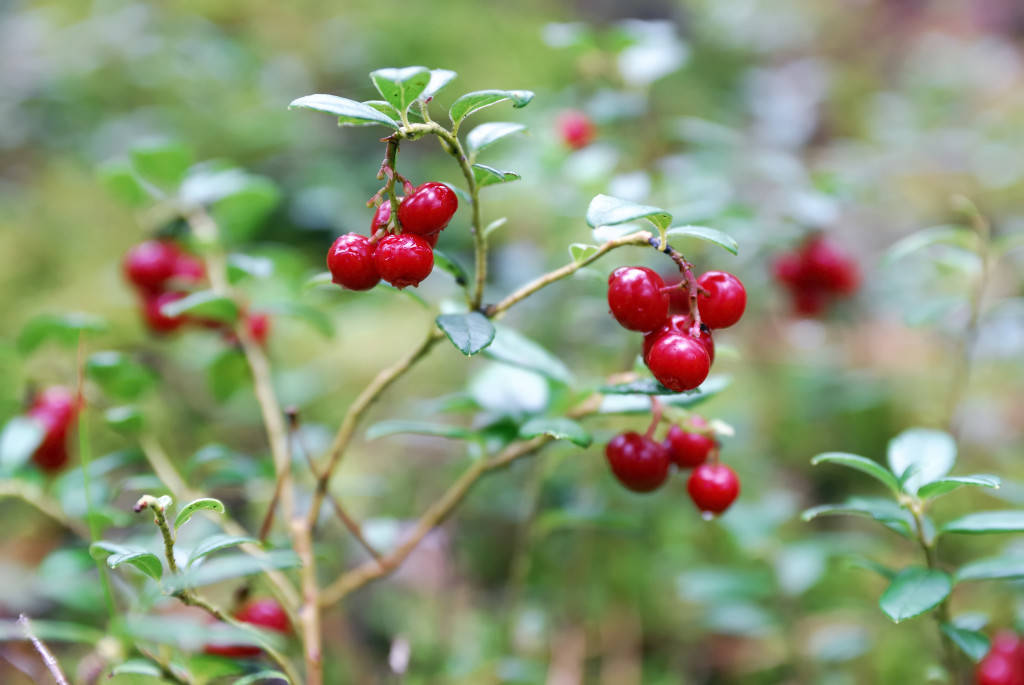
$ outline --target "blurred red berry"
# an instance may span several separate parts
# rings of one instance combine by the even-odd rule
[[[235,618],[244,623],[284,634],[290,632],[290,623],[287,615],[279,603],[272,599],[258,599],[248,603],[235,614]],[[258,656],[262,651],[259,647],[250,645],[231,645],[209,644],[204,647],[205,653],[234,658]]]
[[[44,430],[44,436],[32,456],[33,461],[42,470],[50,473],[58,471],[66,465],[69,457],[66,442],[67,436],[79,410],[77,397],[71,390],[57,385],[44,390],[37,395],[27,414],[41,424]]]
[[[158,292],[174,274],[179,256],[179,250],[176,245],[168,241],[158,240],[149,240],[132,247],[123,259],[123,269],[126,279],[144,292]]]
[[[148,294],[144,296],[142,306],[143,318],[149,329],[153,332],[160,334],[172,333],[182,327],[188,320],[184,315],[174,316],[169,316],[163,313],[162,308],[165,305],[185,297],[187,293],[171,291],[157,294]]]
[[[249,335],[254,341],[260,345],[265,345],[268,339],[271,328],[271,316],[266,313],[261,312],[257,313],[250,313],[245,320],[246,328]]]
[[[667,434],[665,444],[674,463],[681,468],[692,468],[705,462],[712,449],[716,446],[715,439],[703,433],[685,431],[680,426],[672,426]],[[707,424],[703,417],[694,415],[691,419],[691,423],[698,428],[705,428]]]
[[[596,128],[591,120],[585,113],[575,110],[570,110],[562,113],[557,120],[557,126],[560,137],[563,143],[570,148],[578,150],[590,144],[595,136]]]

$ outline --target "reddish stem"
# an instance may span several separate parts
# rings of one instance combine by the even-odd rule
[[[701,333],[701,321],[698,303],[698,296],[702,291],[693,272],[693,265],[685,259],[685,257],[666,242],[662,246],[657,237],[653,237],[648,241],[653,247],[669,256],[676,264],[683,276],[683,282],[677,287],[685,287],[688,293],[690,314],[692,322],[690,334],[694,337],[699,337]]]
[[[652,440],[655,432],[662,419],[663,411],[663,407],[661,402],[654,395],[650,396],[652,411],[652,420],[645,434],[645,439]]]

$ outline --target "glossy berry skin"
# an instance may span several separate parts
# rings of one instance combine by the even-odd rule
[[[265,629],[285,634],[290,631],[290,622],[284,610],[274,599],[258,599],[247,603],[234,615],[239,621]],[[258,656],[262,650],[258,647],[250,645],[228,645],[208,644],[204,649],[205,653],[234,658]]]
[[[271,328],[271,319],[269,314],[261,312],[257,313],[250,313],[245,320],[246,329],[253,341],[260,345],[265,345],[268,339]]]
[[[617,268],[609,275],[608,302],[612,314],[621,326],[629,330],[643,332],[653,331],[661,327],[668,317],[669,301],[667,293],[663,292],[664,282],[658,274],[645,267],[634,266]]]
[[[672,460],[679,468],[690,468],[698,466],[706,461],[711,451],[716,445],[715,439],[705,434],[686,431],[678,426],[672,426],[669,430],[665,440],[665,444]],[[690,421],[695,427],[702,428],[707,426],[706,422],[701,416],[694,416]]]
[[[643,344],[643,357],[646,362],[649,353],[655,342],[663,336],[672,333],[687,335],[691,335],[692,327],[692,318],[687,314],[672,314],[662,327],[644,335]],[[708,354],[710,363],[714,363],[715,350],[714,343],[710,329],[702,324],[700,335],[697,339],[703,344]]]
[[[977,685],[1024,685],[1024,675],[1020,655],[1003,653],[992,650],[979,663],[976,670]]]
[[[398,219],[404,233],[425,236],[437,233],[445,228],[458,208],[458,198],[452,189],[441,183],[429,182],[421,185],[401,201],[398,211]]]
[[[697,388],[707,377],[710,369],[710,359],[703,344],[690,336],[672,333],[663,336],[655,342],[647,356],[646,361],[648,367],[659,382],[674,392],[681,392]]]
[[[698,284],[707,294],[698,294],[698,305],[702,322],[713,329],[726,328],[736,323],[741,317],[744,311],[746,303],[746,294],[745,289],[739,279],[729,273],[717,271],[710,271],[701,275],[698,280]]]
[[[583,148],[590,144],[595,136],[596,128],[588,116],[582,112],[574,110],[562,113],[557,120],[558,134],[565,145],[575,150]]]
[[[434,262],[433,250],[429,243],[422,237],[410,234],[393,234],[386,236],[380,240],[374,253],[374,264],[381,278],[397,288],[416,286],[432,272]]]
[[[373,288],[380,280],[380,276],[374,264],[375,247],[368,237],[354,233],[348,233],[338,237],[332,245],[327,254],[327,266],[332,275],[333,282],[347,289],[361,291]]]
[[[152,293],[160,291],[166,282],[175,274],[177,262],[180,254],[178,249],[174,244],[167,241],[149,240],[132,247],[125,256],[122,264],[124,273],[128,281],[143,291]]]
[[[692,500],[700,511],[719,514],[727,510],[737,497],[740,491],[739,479],[733,470],[724,464],[714,464],[706,463],[696,467],[688,480],[687,489]]]
[[[382,230],[386,230],[391,218],[391,206],[390,201],[386,199],[376,210],[371,222],[370,232],[371,236],[375,233]]]
[[[656,489],[663,484],[667,477],[670,461],[669,455],[665,447],[635,432],[628,432],[617,435],[606,447],[605,454],[614,476],[627,488],[636,492],[648,492]]]
[[[52,473],[61,470],[68,462],[66,439],[78,412],[78,403],[74,394],[67,388],[56,386],[45,389],[37,396],[27,413],[32,418],[39,422],[44,427],[44,437],[32,456],[34,463],[45,472]]]
[[[185,297],[185,293],[172,291],[157,294],[148,295],[143,299],[142,310],[144,320],[147,326],[152,332],[160,334],[169,334],[179,329],[189,321],[184,315],[178,316],[166,316],[161,309],[164,305]]]

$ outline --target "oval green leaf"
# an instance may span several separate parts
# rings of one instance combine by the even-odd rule
[[[139,207],[148,203],[151,199],[149,193],[136,174],[130,163],[125,160],[112,160],[100,165],[98,172],[100,182],[118,201],[130,207]]]
[[[712,243],[721,247],[734,255],[737,255],[739,247],[735,239],[722,231],[708,227],[688,225],[689,226],[673,227],[668,229],[667,234],[670,237],[694,237]]]
[[[212,291],[199,291],[190,294],[183,298],[165,304],[160,308],[163,315],[170,317],[177,317],[185,314],[198,318],[227,323],[232,323],[237,320],[239,312],[236,303],[229,298],[218,294]]]
[[[472,165],[474,177],[478,187],[484,187],[514,181],[522,178],[518,173],[509,171],[502,171],[490,166],[477,163]]]
[[[155,580],[160,580],[162,576],[163,568],[161,561],[155,554],[141,549],[132,549],[122,553],[112,554],[106,558],[106,562],[109,568],[115,569],[126,563],[132,565],[151,578]]]
[[[87,333],[100,333],[106,331],[108,326],[105,320],[99,317],[85,313],[74,312],[60,315],[52,315],[46,314],[35,317],[25,324],[19,334],[17,341],[17,347],[20,353],[27,354],[33,351],[45,342],[52,340],[67,346],[71,346],[77,344],[80,335]]]
[[[883,612],[896,623],[922,614],[939,605],[949,594],[952,588],[952,581],[948,573],[940,570],[921,567],[908,567],[899,572],[878,601]]]
[[[444,314],[437,317],[436,322],[452,343],[465,355],[471,356],[483,350],[494,340],[495,330],[489,319],[479,312],[469,312],[456,314]]]
[[[181,182],[194,160],[192,149],[179,141],[156,141],[141,144],[133,147],[131,151],[132,162],[135,170],[150,182],[167,187],[176,185]]]
[[[463,440],[478,437],[475,432],[462,427],[419,421],[401,420],[386,420],[375,424],[367,429],[365,436],[366,440],[373,440],[392,435],[401,434],[409,434],[428,435]]]
[[[900,494],[899,483],[895,476],[881,465],[874,461],[860,455],[838,452],[830,452],[816,455],[811,461],[812,465],[827,463],[837,464],[854,469],[871,476],[886,486],[895,494]]]
[[[471,154],[475,154],[509,135],[525,131],[527,127],[523,124],[511,122],[487,122],[474,128],[466,137],[467,148]]]
[[[15,416],[8,421],[0,435],[0,468],[7,473],[15,470],[27,462],[42,442],[45,436],[46,428],[40,421],[28,416]]]
[[[225,514],[225,506],[220,500],[213,498],[199,498],[185,505],[178,514],[175,519],[174,525],[175,531],[179,528],[191,518],[195,512],[202,510],[214,511],[221,514]]]
[[[436,94],[456,77],[457,73],[453,71],[445,69],[433,69],[430,73],[430,80],[427,86],[418,98],[425,101],[433,98]]]
[[[714,375],[709,377],[698,389],[684,393],[659,396],[661,403],[679,407],[688,408],[701,404],[722,391],[731,383],[731,377],[724,375]],[[624,394],[607,394],[603,397],[599,410],[602,414],[641,414],[650,412],[651,403],[649,394],[633,392]]]
[[[581,447],[588,447],[592,442],[592,437],[580,424],[570,419],[562,417],[548,418],[540,417],[529,421],[520,428],[520,437],[528,439],[541,435],[549,435],[557,440],[567,440]]]
[[[1018,554],[1011,554],[977,560],[964,565],[953,575],[957,583],[967,581],[1024,579],[1024,555]]]
[[[995,475],[983,474],[962,476],[953,476],[940,479],[922,486],[918,491],[918,496],[925,499],[937,497],[954,491],[964,486],[974,486],[998,489],[1001,483],[1001,479]]]
[[[946,523],[941,529],[941,533],[972,534],[988,534],[1024,532],[1024,511],[1016,510],[1004,510],[1002,511],[985,511],[971,513]]]
[[[111,407],[104,412],[104,420],[112,429],[124,435],[135,435],[140,432],[144,424],[144,417],[141,411],[138,407],[131,405]]]
[[[661,208],[639,204],[631,201],[601,194],[594,197],[588,207],[586,215],[586,223],[593,228],[615,225],[646,219],[660,230],[667,229],[672,221],[672,215],[667,211]]]
[[[886,252],[883,261],[890,264],[906,257],[928,246],[939,244],[949,245],[973,251],[977,249],[977,235],[969,229],[961,226],[941,225],[920,230],[905,237],[893,244]]]
[[[434,249],[434,259],[435,265],[453,276],[457,285],[464,286],[470,281],[467,273],[460,264],[448,255],[440,250]]]
[[[568,367],[552,353],[538,343],[507,326],[495,325],[495,334],[494,339],[484,352],[486,357],[521,368],[536,372],[554,381],[565,384],[571,383],[574,377]]]
[[[156,382],[156,375],[147,367],[118,351],[101,351],[90,356],[86,363],[86,375],[102,387],[105,392],[119,399],[135,400]]]
[[[948,433],[936,429],[913,428],[904,431],[890,440],[887,452],[887,460],[891,470],[903,483],[904,490],[915,495],[921,486],[944,477],[952,468],[955,462],[957,450],[956,443]]]
[[[431,79],[431,72],[425,67],[417,66],[400,68],[386,68],[373,71],[370,75],[371,80],[382,97],[400,113],[404,113],[408,108],[426,89]]]
[[[339,125],[361,125],[382,124],[395,129],[399,129],[399,124],[392,118],[372,107],[356,101],[327,94],[313,94],[296,99],[290,103],[289,109],[302,108],[333,114],[338,117]]]
[[[844,515],[863,516],[879,522],[895,532],[909,538],[914,525],[910,514],[891,499],[853,497],[840,504],[831,504],[821,505],[807,509],[801,515],[801,519],[806,522],[821,516]]]
[[[945,621],[941,625],[941,629],[965,655],[977,664],[988,652],[990,647],[989,639],[983,634],[977,631],[959,627]]]
[[[490,106],[506,101],[511,101],[514,108],[523,108],[535,97],[533,92],[525,90],[483,90],[468,93],[458,98],[451,106],[449,113],[453,125],[457,128],[461,121],[471,114]]]
[[[214,535],[201,541],[191,552],[186,566],[190,567],[196,562],[210,554],[225,549],[244,544],[259,544],[257,539],[249,537],[225,535]]]

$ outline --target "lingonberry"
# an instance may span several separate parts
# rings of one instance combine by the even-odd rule
[[[1000,630],[993,638],[991,642],[990,653],[1000,653],[1012,656],[1024,657],[1024,643],[1018,635],[1012,630]],[[1024,666],[1024,658],[1021,658],[1022,664]]]
[[[429,243],[423,237],[404,233],[388,235],[379,241],[373,257],[376,270],[384,280],[397,288],[403,288],[407,286],[416,286],[430,274],[434,265],[433,251]]]
[[[195,283],[205,279],[205,268],[202,261],[192,255],[185,253],[180,253],[175,262],[173,277],[186,282]]]
[[[162,334],[170,333],[176,331],[188,321],[184,315],[174,316],[167,316],[161,308],[165,305],[185,297],[185,293],[174,291],[155,294],[147,294],[142,301],[142,311],[145,322],[151,331]]]
[[[733,470],[724,464],[705,463],[696,467],[688,480],[687,489],[694,503],[701,511],[719,514],[725,511],[738,496],[740,489],[739,479]]]
[[[666,275],[662,275],[663,280],[666,285],[669,298],[670,310],[671,313],[688,313],[690,309],[688,289],[683,284],[683,278],[677,271]]]
[[[664,446],[635,432],[627,432],[618,435],[607,444],[605,452],[609,464],[614,475],[626,488],[638,492],[649,492],[659,487],[667,478],[670,461],[668,452]]]
[[[145,292],[156,292],[162,289],[167,280],[174,276],[179,255],[179,250],[174,244],[167,241],[157,240],[149,240],[132,247],[124,258],[122,267],[126,278],[133,284]]]
[[[403,232],[423,236],[437,233],[445,228],[458,208],[458,197],[445,183],[429,182],[421,185],[403,199],[398,207],[398,216]]]
[[[777,281],[790,287],[797,287],[802,283],[803,277],[803,263],[799,254],[791,253],[786,253],[777,257],[772,265],[773,274]]]
[[[656,330],[664,324],[668,315],[669,299],[667,293],[663,292],[664,282],[658,274],[645,267],[634,266],[615,269],[609,276],[608,301],[611,312],[620,325],[629,330],[644,332]]]
[[[644,335],[643,344],[643,357],[646,362],[650,350],[660,337],[671,333],[691,335],[693,319],[689,314],[672,314],[661,328]],[[714,363],[715,349],[710,328],[702,324],[698,339],[704,346],[708,354],[710,363]]]
[[[703,344],[688,335],[669,333],[658,339],[650,349],[646,359],[647,366],[660,383],[674,392],[682,392],[696,388],[707,378],[710,368],[710,358]]]
[[[269,336],[271,325],[271,319],[269,314],[262,312],[248,314],[245,319],[245,323],[248,334],[253,341],[260,345],[265,345]]]
[[[859,283],[859,272],[856,264],[834,244],[821,235],[817,235],[809,239],[801,252],[802,268],[801,285],[814,285],[839,294],[848,294],[856,290]]]
[[[1009,654],[992,650],[979,663],[976,670],[977,685],[1024,685],[1024,675],[1019,655]]]
[[[46,389],[37,395],[27,414],[40,423],[44,430],[44,436],[32,456],[33,461],[45,472],[55,472],[64,467],[68,460],[66,438],[78,410],[78,403],[74,394],[66,388],[55,386]]]
[[[332,281],[345,288],[358,291],[367,290],[375,286],[380,280],[380,276],[374,264],[374,255],[375,247],[368,237],[354,233],[348,233],[338,237],[332,245],[327,254],[327,266],[332,275]]]
[[[698,294],[698,304],[702,322],[707,324],[711,329],[725,328],[733,325],[740,319],[744,311],[746,302],[746,292],[741,282],[733,275],[725,272],[715,271],[710,271],[701,275],[698,280],[698,284],[706,293]]]
[[[672,426],[667,433],[665,444],[673,462],[681,468],[689,468],[697,466],[705,462],[712,449],[716,446],[715,439],[704,433],[686,431],[678,426]],[[702,417],[696,415],[689,419],[694,428],[707,428],[707,423]]]
[[[594,138],[596,129],[593,123],[585,113],[573,109],[562,113],[558,118],[557,123],[559,134],[564,144],[573,149],[580,149],[587,146]]]
[[[820,315],[824,311],[826,304],[826,293],[818,289],[802,287],[795,290],[791,293],[793,308],[796,313],[805,316],[812,317]]]
[[[244,623],[284,634],[290,632],[290,623],[286,613],[278,602],[272,599],[258,599],[250,602],[245,605],[235,614],[235,618]],[[241,645],[209,644],[204,647],[205,653],[235,658],[256,656],[261,653],[261,648],[250,645]]]
[[[370,232],[371,236],[377,232],[382,230],[386,230],[391,218],[391,205],[389,200],[385,198],[385,201],[376,209],[371,222]]]

